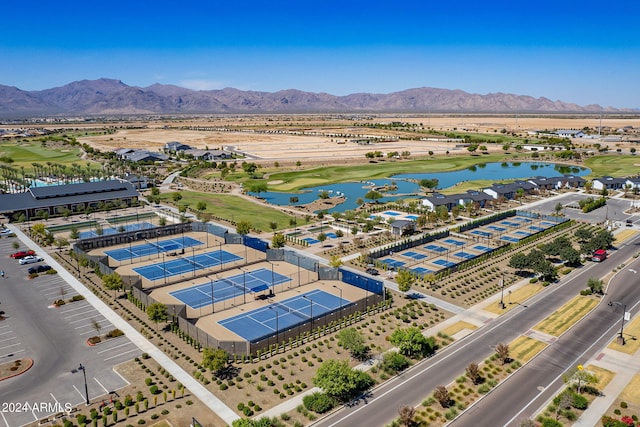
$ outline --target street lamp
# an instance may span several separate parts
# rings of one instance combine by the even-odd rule
[[[504,273],[500,282],[501,284],[501,298],[499,304],[502,309],[505,309],[506,307],[503,299],[504,293]]]
[[[132,264],[133,263],[132,258],[132,242],[133,238],[132,236],[128,236],[129,244],[130,260],[130,264]]]
[[[220,271],[222,271],[223,267],[222,250],[222,242],[218,242],[219,246],[219,253],[220,267]]]
[[[609,301],[607,306],[611,306],[616,305],[623,307],[623,311],[621,323],[621,328],[620,332],[619,337],[618,339],[621,345],[625,345],[625,339],[623,333],[625,320],[629,320],[630,319],[630,315],[631,314],[626,311],[627,305],[623,303],[615,301]]]
[[[211,295],[211,299],[212,309],[212,313],[215,313],[214,304],[214,292],[213,281],[210,276],[209,279],[210,279]]]
[[[270,306],[268,306],[268,308],[274,311],[276,316],[276,343],[280,342],[279,341],[279,312],[274,307]]]
[[[85,390],[86,404],[88,407],[90,404],[88,393],[88,387],[86,377],[86,368],[81,363],[78,368],[79,371],[80,369],[83,373]]]
[[[314,321],[313,314],[313,310],[312,312],[313,306],[313,300],[309,297],[305,295],[304,295],[301,297],[309,301],[310,305],[310,309],[311,325],[311,331],[313,335],[313,319]]]

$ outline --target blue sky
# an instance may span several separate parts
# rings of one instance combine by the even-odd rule
[[[78,80],[106,77],[121,80],[128,85],[144,87],[155,83],[170,84],[197,89],[218,89],[226,87],[269,92],[290,88],[341,95],[361,92],[386,93],[417,87],[436,87],[478,93],[506,92],[578,103],[620,107],[640,107],[640,31],[637,25],[640,3],[636,0],[593,1],[546,0],[530,1],[438,1],[426,0],[366,1],[216,1],[114,0],[106,2],[41,0],[34,2],[12,1],[2,6],[3,18],[0,30],[0,83],[29,91],[59,86]]]

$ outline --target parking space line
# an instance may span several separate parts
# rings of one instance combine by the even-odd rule
[[[81,393],[77,388],[75,385],[76,384],[73,384],[73,388],[76,390],[83,400],[84,402],[86,398],[86,396]]]
[[[0,335],[9,334],[9,333],[13,333],[13,331],[9,330],[11,331],[1,332],[0,331]]]
[[[70,308],[65,310],[61,310],[60,313],[64,314],[70,312],[80,310],[85,308],[90,305],[88,303],[82,304],[74,303],[75,308]]]
[[[90,310],[84,312],[72,314],[64,317],[67,319],[67,320],[74,317],[84,315],[88,313],[96,313],[97,316],[98,314],[94,309],[90,309]]]
[[[4,415],[4,414],[5,413],[0,411],[0,415],[1,415],[4,422],[6,426],[6,427],[10,427],[9,423],[7,421]]]
[[[95,380],[98,385],[100,385],[105,392],[105,393],[109,393],[109,390],[108,390],[99,382],[97,378],[94,377],[93,379]]]
[[[4,341],[8,341],[10,340],[17,339],[17,336],[12,337],[8,338],[1,340],[0,339],[0,343]]]
[[[125,378],[115,369],[117,367],[113,365],[112,370],[117,376],[121,378],[122,381],[128,385],[132,384]]]
[[[99,354],[113,350],[120,347],[126,346],[130,344],[130,342],[126,342],[124,343],[119,345],[103,350],[99,351],[98,354]]]
[[[25,350],[26,349],[22,349],[20,350],[16,350],[16,351],[12,353],[8,353],[3,355],[0,355],[0,359],[6,357],[12,356],[16,354],[17,353],[24,352]]]
[[[108,360],[116,358],[131,352],[140,351],[140,349],[136,347],[136,348],[133,349],[119,354],[108,358],[104,359],[104,361],[108,361]]]
[[[21,344],[19,341],[18,343],[9,345],[2,347],[0,347],[0,350],[3,350],[10,347],[16,346]]]
[[[97,321],[98,325],[99,323],[101,327],[111,324],[107,319],[104,319]],[[93,322],[90,323],[77,326],[73,329],[80,329],[85,327],[92,326],[93,328]],[[77,321],[71,323],[76,323],[80,321],[86,321],[86,319],[84,319]],[[102,323],[105,322],[107,323]]]

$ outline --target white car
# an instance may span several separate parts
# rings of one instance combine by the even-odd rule
[[[20,259],[19,262],[22,265],[40,262],[41,261],[43,261],[43,258],[34,255],[30,255]]]
[[[0,231],[0,235],[5,235],[12,234],[13,232],[13,231],[7,228],[1,228]]]

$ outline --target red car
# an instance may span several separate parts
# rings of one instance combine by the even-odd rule
[[[10,256],[15,259],[21,259],[27,256],[31,255],[35,255],[35,251],[31,250],[26,250],[28,251],[21,251],[11,254]]]

